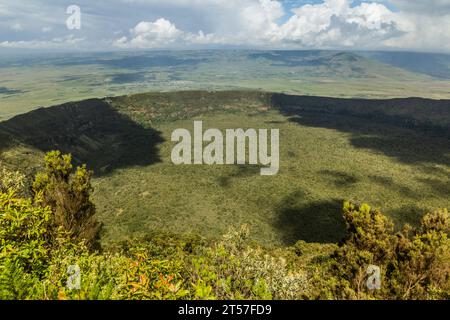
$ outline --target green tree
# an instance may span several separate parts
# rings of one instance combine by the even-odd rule
[[[95,211],[95,206],[91,200],[91,194],[93,190],[91,183],[92,172],[87,170],[86,165],[80,166],[73,172],[72,160],[71,155],[63,155],[58,151],[51,151],[45,157],[45,166],[43,171],[37,174],[33,186],[33,191],[36,199],[42,199],[44,206],[49,206],[52,210],[52,214],[50,222],[51,232],[55,236],[61,229],[68,234],[70,238],[78,242],[84,241],[86,246],[91,249],[96,249],[99,245],[99,233],[101,225],[94,219]]]

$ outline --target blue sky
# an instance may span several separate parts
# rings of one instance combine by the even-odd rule
[[[371,50],[375,49],[450,52],[450,0],[432,0],[426,1],[392,0],[363,1],[359,0],[249,0],[115,0],[103,1],[81,0],[1,0],[0,5],[0,50],[17,49],[91,50],[178,49],[235,47],[285,49],[346,49]],[[81,11],[81,29],[67,29],[66,21],[69,17],[65,10],[71,5],[77,5]]]

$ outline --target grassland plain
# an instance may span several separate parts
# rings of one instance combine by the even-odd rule
[[[1,158],[7,165],[33,170],[44,151],[55,149],[73,153],[76,161],[86,162],[96,171],[94,200],[98,217],[104,224],[103,240],[105,244],[161,230],[179,233],[198,233],[207,237],[215,237],[226,232],[229,226],[251,225],[254,240],[267,245],[288,245],[300,240],[322,243],[336,243],[342,238],[344,227],[341,212],[343,201],[367,202],[389,214],[398,223],[416,223],[423,214],[438,208],[450,207],[449,102],[420,99],[380,100],[351,100],[305,97],[293,97],[254,91],[236,91],[220,92],[192,91],[184,92],[142,94],[73,103],[37,111],[0,123],[0,134],[4,135]],[[171,131],[178,128],[193,129],[193,120],[202,120],[205,128],[280,128],[280,174],[270,177],[260,176],[258,166],[174,166],[169,158],[174,143],[170,142]],[[151,146],[144,143],[150,132],[152,139]],[[147,151],[154,153],[150,158]]]

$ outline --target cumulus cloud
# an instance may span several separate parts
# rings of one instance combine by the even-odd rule
[[[176,41],[183,33],[172,23],[165,19],[161,18],[153,22],[141,22],[134,27],[131,31],[133,37],[130,44],[134,47],[152,47],[167,46]]]
[[[83,28],[75,33],[65,28],[66,11],[60,0],[36,0],[31,4],[26,0],[2,0],[0,6],[0,42],[29,42],[39,38],[43,43],[72,34],[79,38],[86,38],[82,47],[100,50],[108,50],[112,48],[198,48],[221,46],[294,49],[315,48],[396,49],[430,51],[450,51],[450,0],[409,1],[403,0],[264,0],[111,0],[107,3],[99,1],[77,0],[83,15]],[[23,27],[19,32],[11,30],[16,23]]]
[[[207,17],[213,20],[211,24],[204,23],[204,27],[212,31],[208,32],[202,29],[194,30],[181,30],[172,22],[162,17],[154,21],[142,21],[129,31],[129,37],[122,37],[114,42],[114,46],[134,48],[146,48],[177,47],[189,45],[263,45],[277,34],[279,28],[275,21],[284,16],[285,12],[281,3],[273,0],[196,0],[191,1],[183,0],[168,0],[163,4],[170,7],[189,6],[192,11],[194,6]],[[131,3],[154,2],[142,0],[123,0]]]
[[[212,34],[205,34],[202,30],[197,33],[184,32],[178,29],[174,23],[163,18],[160,18],[153,22],[142,21],[130,30],[130,38],[124,36],[114,41],[114,45],[121,48],[154,48],[168,48],[172,47],[179,48],[188,45],[209,45],[215,43],[225,43],[225,39],[221,39]]]
[[[236,8],[234,20],[230,22],[235,27],[222,29],[218,29],[213,33],[205,34],[202,29],[195,33],[182,31],[176,28],[174,24],[164,19],[160,19],[154,22],[141,22],[131,30],[130,39],[123,37],[117,40],[115,44],[124,47],[130,47],[151,48],[165,46],[170,46],[175,43],[180,44],[214,44],[247,45],[271,47],[287,46],[296,47],[318,47],[322,48],[341,47],[382,47],[384,41],[400,36],[407,31],[408,26],[399,16],[380,3],[365,3],[352,7],[352,1],[346,0],[327,0],[323,3],[312,5],[304,5],[292,10],[293,16],[287,21],[283,23],[277,23],[285,14],[284,9],[280,2],[272,0],[243,0],[240,9]],[[215,0],[217,4],[221,0]]]
[[[294,14],[285,24],[280,26],[280,41],[286,41],[293,42],[305,47],[317,47],[322,48],[327,47],[378,47],[383,46],[383,42],[388,39],[399,36],[406,32],[405,25],[398,16],[382,4],[376,3],[363,3],[354,7],[351,6],[351,1],[345,0],[325,0],[323,4],[309,5],[305,5],[293,10]]]

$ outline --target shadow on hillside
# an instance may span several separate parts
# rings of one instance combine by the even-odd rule
[[[14,138],[15,142],[36,148],[44,152],[55,150],[59,150],[64,153],[71,153],[76,164],[87,163],[89,168],[94,170],[96,175],[107,174],[116,169],[132,166],[147,166],[161,161],[159,155],[157,146],[164,141],[159,132],[151,128],[146,128],[135,122],[128,117],[120,113],[103,100],[94,99],[76,103],[70,103],[58,106],[37,110],[14,118],[0,124],[0,132]],[[4,139],[0,145],[0,152],[12,147],[12,139]]]
[[[274,95],[273,104],[282,114],[288,117],[290,121],[304,126],[331,129],[350,134],[349,141],[356,148],[368,149],[395,158],[404,163],[414,164],[419,163],[423,164],[428,163],[450,165],[450,128],[436,127],[424,122],[420,124],[417,120],[386,115],[380,111],[378,115],[370,108],[377,108],[378,103],[395,107],[395,100],[355,100],[312,97],[293,97]],[[432,108],[436,103],[433,113],[444,112],[447,118],[450,111],[450,104],[445,106],[443,101],[426,100],[423,105]],[[405,99],[400,102],[406,107],[409,99]],[[355,110],[360,110],[356,115]]]
[[[14,139],[9,135],[4,132],[1,131],[1,122],[0,125],[0,152],[5,151],[14,145]]]
[[[385,188],[388,188],[393,191],[396,192],[400,193],[403,197],[406,197],[412,199],[418,200],[422,199],[423,195],[414,190],[409,187],[396,182],[393,178],[389,177],[385,177],[376,175],[369,175],[368,177],[372,182],[377,184]]]
[[[287,245],[291,245],[300,240],[317,243],[338,243],[344,238],[346,229],[342,213],[343,201],[337,200],[327,200],[309,203],[305,200],[303,191],[299,191],[288,196],[278,205],[275,226],[279,231],[282,241]]]
[[[337,187],[350,187],[357,183],[359,179],[351,175],[344,172],[333,170],[322,170],[318,173],[323,176],[324,176]]]
[[[220,187],[230,187],[235,180],[237,179],[248,178],[257,175],[261,174],[260,173],[261,168],[259,166],[249,165],[237,165],[239,166],[235,166],[235,168],[233,172],[227,175],[222,176],[217,179],[217,182]]]
[[[406,224],[416,227],[420,226],[421,218],[428,213],[426,209],[413,205],[409,205],[407,206],[403,206],[389,211],[389,217],[392,218],[395,223],[397,229],[400,230]]]
[[[438,195],[450,198],[450,182],[448,181],[443,181],[436,179],[431,178],[428,178],[424,179],[418,179],[418,181],[433,189],[433,192]]]

